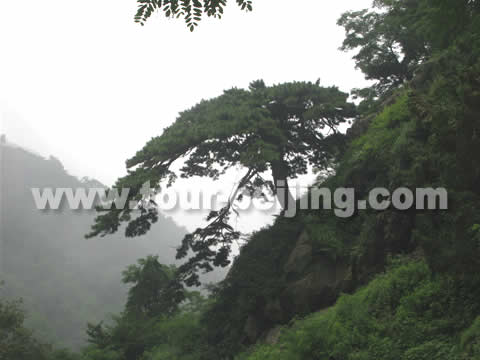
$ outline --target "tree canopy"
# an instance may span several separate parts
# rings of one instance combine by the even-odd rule
[[[424,59],[427,49],[425,42],[416,32],[415,27],[409,26],[416,18],[418,7],[418,0],[409,1],[375,0],[373,9],[366,9],[358,11],[345,12],[338,21],[338,25],[344,26],[346,34],[341,49],[345,51],[359,49],[354,58],[357,67],[365,74],[367,79],[378,81],[377,89],[382,92],[391,87],[397,86],[410,79],[413,74],[414,66]]]
[[[167,266],[159,263],[158,256],[148,256],[147,258],[139,259],[137,264],[131,265],[122,273],[123,277],[123,282],[127,284],[133,284],[128,293],[128,297],[126,307],[126,311],[136,314],[142,314],[148,316],[153,316],[161,314],[171,314],[178,310],[178,305],[185,299],[185,295],[183,287],[175,281],[176,273],[176,268],[173,266]]]
[[[379,95],[399,86],[405,82],[411,80],[418,66],[427,60],[432,54],[450,44],[456,36],[466,28],[479,8],[479,2],[474,0],[373,0],[373,8],[356,11],[349,11],[343,14],[337,23],[345,29],[346,36],[341,47],[344,51],[356,50],[354,58],[357,67],[364,73],[367,79],[376,81],[374,88]]]
[[[188,266],[179,267],[183,274],[187,268],[195,271],[188,271],[190,281],[196,282],[194,272],[200,268],[209,271],[214,266],[227,266],[230,244],[240,236],[228,223],[231,208],[237,197],[245,195],[256,196],[265,191],[276,194],[280,203],[284,209],[295,201],[288,190],[287,180],[306,173],[310,164],[321,169],[328,169],[343,146],[343,137],[337,127],[355,116],[355,106],[347,101],[348,95],[335,87],[323,87],[317,82],[292,82],[268,87],[262,80],[251,83],[249,89],[230,88],[217,98],[202,101],[190,109],[181,113],[175,122],[164,131],[162,135],[152,139],[132,158],[126,162],[130,173],[117,181],[116,188],[130,188],[129,200],[139,201],[140,215],[132,219],[131,209],[112,209],[98,217],[89,236],[104,235],[116,232],[122,222],[126,222],[126,236],[135,236],[145,234],[158,217],[154,197],[144,197],[141,193],[142,185],[147,181],[159,192],[163,185],[170,185],[179,176],[186,178],[199,176],[217,179],[230,168],[240,166],[245,172],[227,205],[222,209],[210,213],[208,226],[186,236],[177,256],[181,258],[187,256],[189,250],[196,254]],[[177,174],[171,170],[172,164],[178,160],[184,160],[183,166]],[[264,176],[269,172],[272,176],[273,181]]]
[[[50,347],[39,342],[33,335],[32,331],[25,326],[25,313],[23,309],[21,300],[5,300],[4,296],[0,293],[0,319],[0,359],[37,360],[42,360],[47,359],[47,355],[50,351]],[[0,287],[4,285],[0,282]]]

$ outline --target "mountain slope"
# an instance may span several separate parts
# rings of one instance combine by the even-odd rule
[[[187,231],[163,216],[148,235],[138,239],[127,239],[119,235],[98,239],[85,240],[84,236],[89,230],[95,215],[94,211],[50,210],[36,210],[30,188],[50,187],[79,188],[99,185],[99,183],[82,181],[66,173],[59,161],[54,158],[46,159],[20,148],[3,143],[1,147],[1,200],[2,212],[0,232],[0,278],[6,281],[4,295],[24,298],[28,312],[30,325],[39,331],[41,337],[65,345],[77,347],[84,343],[84,331],[87,321],[98,321],[105,318],[106,314],[120,311],[125,300],[126,287],[121,283],[121,272],[128,265],[149,254],[158,254],[161,261],[168,264],[175,260],[175,249]]]

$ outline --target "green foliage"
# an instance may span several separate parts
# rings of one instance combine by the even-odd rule
[[[246,318],[249,313],[255,312],[271,300],[277,299],[284,288],[286,279],[279,271],[288,257],[301,230],[301,224],[291,219],[280,219],[275,226],[263,229],[253,234],[249,241],[241,249],[226,279],[213,291],[213,302],[202,318],[202,323],[207,333],[207,344],[212,350],[216,358],[228,358],[239,352],[247,342],[243,331]]]
[[[87,348],[84,352],[83,355],[83,359],[80,360],[123,360],[123,357],[119,352],[109,349]]]
[[[134,285],[129,289],[129,294],[124,312],[115,316],[106,324],[88,324],[87,331],[88,341],[91,345],[84,351],[85,360],[144,360],[169,358],[174,360],[178,356],[183,359],[195,355],[202,354],[206,351],[203,332],[199,319],[210,304],[200,293],[187,291],[175,281],[176,267],[159,264],[157,256],[150,256],[146,258],[138,260],[137,264],[129,266],[123,273],[123,282]],[[201,359],[196,356],[191,359]]]
[[[178,18],[182,17],[190,31],[193,31],[201,20],[203,16],[211,17],[220,19],[222,16],[228,0],[137,0],[138,8],[134,21],[143,25],[150,18],[155,11],[162,11],[167,18]],[[252,0],[236,0],[237,3],[241,10],[247,11],[252,11]]]
[[[40,343],[32,336],[32,332],[26,328],[24,324],[25,318],[25,313],[21,307],[23,303],[19,300],[11,301],[0,300],[0,359],[33,360],[46,360],[49,349],[47,346]]]
[[[116,232],[122,222],[126,222],[126,236],[138,236],[146,233],[157,219],[158,211],[151,195],[144,196],[141,190],[145,182],[149,181],[151,186],[159,192],[165,181],[171,184],[177,176],[188,178],[195,176],[205,176],[216,179],[231,167],[240,166],[246,169],[246,173],[240,181],[227,205],[218,211],[212,211],[207,219],[211,222],[204,228],[200,228],[185,237],[177,254],[178,258],[186,257],[191,250],[194,256],[181,266],[179,273],[186,285],[198,285],[198,270],[211,271],[214,266],[227,266],[232,242],[241,236],[228,224],[231,208],[240,195],[261,196],[264,191],[276,193],[283,208],[294,202],[287,185],[284,194],[277,189],[289,179],[306,173],[309,165],[313,165],[320,169],[328,169],[344,147],[344,137],[338,130],[339,125],[356,115],[354,104],[347,102],[348,95],[333,87],[321,87],[319,82],[293,82],[267,87],[262,80],[251,83],[249,90],[231,88],[217,98],[202,101],[191,109],[181,113],[177,120],[159,136],[152,139],[127,163],[129,174],[117,181],[116,188],[130,188],[128,201],[138,201],[141,214],[134,218],[131,209],[112,209],[97,217],[91,233],[86,237],[103,236]],[[171,165],[178,160],[185,160],[178,174],[172,172]],[[263,178],[266,171],[271,171],[273,182]]]
[[[125,313],[120,316],[114,317],[112,324],[101,328],[104,335],[103,339],[90,339],[92,345],[84,351],[85,360],[135,360],[139,359],[146,360],[171,359],[206,359],[207,351],[204,339],[204,333],[199,320],[206,304],[197,304],[194,311],[187,310],[168,317],[164,316],[148,317]]]
[[[291,328],[284,330],[279,345],[260,345],[252,353],[241,355],[239,359],[286,360],[316,359],[373,360],[384,359],[399,360],[460,359],[464,354],[461,350],[457,339],[464,324],[457,324],[457,316],[468,317],[469,313],[464,307],[475,307],[475,311],[479,311],[479,306],[472,297],[466,299],[451,289],[452,283],[449,277],[433,277],[425,262],[397,261],[386,274],[379,276],[367,286],[354,294],[341,296],[336,305],[328,310],[319,312],[295,323]],[[463,345],[469,342],[476,330],[469,330],[463,334]],[[458,289],[461,284],[456,283],[454,287]]]
[[[396,99],[394,104],[386,108],[377,116],[373,120],[370,125],[369,130],[365,135],[355,139],[350,150],[353,154],[348,160],[348,165],[341,165],[346,166],[352,165],[357,167],[364,166],[369,161],[378,163],[380,161],[387,161],[396,156],[395,147],[390,146],[400,140],[399,137],[406,122],[410,120],[410,113],[408,107],[408,98],[406,94],[403,94]]]
[[[172,314],[178,310],[178,306],[185,298],[183,286],[176,281],[176,268],[173,266],[166,266],[158,262],[158,256],[148,256],[147,258],[138,260],[138,265],[130,265],[123,273],[123,282],[127,284],[134,284],[129,290],[126,311],[151,316],[162,314]]]
[[[72,352],[69,350],[65,349],[62,349],[58,350],[54,350],[49,354],[48,359],[49,360],[87,360],[83,358],[81,354]],[[90,360],[94,360],[92,359],[87,359]]]
[[[337,125],[356,114],[346,95],[334,88],[321,88],[318,83],[290,83],[268,87],[261,81],[253,82],[248,90],[232,89],[181,114],[175,123],[127,162],[130,171],[116,186],[134,189],[132,198],[141,204],[141,215],[133,220],[128,210],[116,209],[98,218],[91,235],[114,233],[126,221],[128,236],[143,235],[158,218],[151,199],[142,197],[139,189],[147,179],[159,190],[161,182],[174,182],[176,177],[206,176],[216,179],[232,166],[242,165],[247,171],[229,206],[210,215],[211,225],[186,236],[178,256],[183,257],[192,249],[195,256],[178,271],[160,264],[155,256],[143,259],[124,272],[124,282],[132,284],[125,310],[108,324],[88,325],[89,346],[77,359],[90,360],[232,359],[319,360],[467,360],[480,357],[480,279],[478,275],[480,248],[479,184],[480,180],[480,32],[479,1],[457,0],[376,0],[374,9],[345,13],[339,21],[348,32],[342,49],[358,51],[354,60],[368,78],[379,81],[373,88],[354,91],[365,100],[358,109],[364,114],[347,138],[336,133]],[[322,170],[333,167],[336,173],[320,183],[328,188],[355,187],[356,195],[364,198],[373,187],[448,187],[450,206],[449,211],[362,211],[347,219],[335,218],[332,214],[304,211],[295,219],[278,218],[274,225],[256,232],[242,248],[226,279],[214,288],[212,299],[205,300],[199,293],[186,293],[176,280],[197,283],[196,271],[227,265],[231,242],[240,236],[228,224],[229,211],[238,194],[254,195],[256,190],[275,187],[261,176],[268,169],[277,181],[304,173],[310,164]],[[292,284],[291,273],[284,269],[302,233],[308,235],[303,265],[343,265],[345,273],[331,299],[344,290],[333,307],[317,306],[321,310],[300,320],[290,309],[285,292]],[[24,319],[14,303],[0,305],[0,330],[16,335],[0,338],[0,351],[36,349],[21,326]],[[195,26],[202,4],[183,2],[142,2],[137,21],[143,22],[157,9],[185,17],[189,27]],[[248,348],[279,323],[284,326],[277,345],[260,344]],[[170,170],[172,163],[185,158],[185,165],[177,175]],[[65,352],[57,352],[52,359],[78,357]],[[211,16],[226,3],[208,2],[213,8]],[[254,321],[254,335],[247,334],[246,325]],[[264,311],[271,304],[278,311],[272,316]],[[324,137],[327,129],[334,131],[334,136]],[[323,292],[316,304],[330,296]]]
[[[480,317],[477,317],[471,326],[462,333],[461,338],[461,346],[464,352],[473,358],[476,358],[480,356]]]
[[[344,26],[346,35],[341,48],[343,51],[358,50],[354,57],[357,67],[363,71],[367,79],[378,80],[374,87],[378,94],[382,94],[411,80],[418,69],[428,58],[450,46],[461,34],[470,32],[469,26],[474,23],[480,7],[478,1],[460,0],[374,0],[372,9],[344,13],[338,21],[338,25]],[[363,93],[362,97],[370,98]]]
[[[393,87],[398,87],[406,80],[410,80],[413,75],[414,67],[422,61],[428,53],[428,48],[417,32],[414,22],[418,15],[420,1],[386,0],[375,0],[374,4],[375,10],[365,10],[344,13],[337,23],[345,28],[346,35],[341,49],[345,51],[360,49],[354,57],[357,67],[363,71],[367,79],[378,80],[376,87],[378,92],[382,93]]]
[[[344,155],[335,168],[336,174],[320,184],[333,189],[340,187],[354,187],[357,198],[365,198],[374,187],[384,187],[392,191],[400,187],[416,188],[443,187],[449,190],[449,211],[360,211],[345,221],[325,212],[305,211],[295,221],[306,227],[315,249],[323,249],[333,256],[344,257],[350,266],[345,280],[350,284],[348,291],[368,282],[374,275],[384,271],[391,255],[410,253],[427,261],[408,276],[399,275],[393,283],[375,281],[375,301],[359,296],[368,292],[362,290],[353,297],[343,296],[336,307],[335,317],[342,320],[333,328],[315,324],[306,336],[297,336],[290,352],[283,351],[281,346],[261,346],[252,358],[265,359],[272,358],[299,359],[345,358],[360,359],[417,359],[426,358],[453,359],[464,355],[459,346],[458,337],[478,315],[476,275],[479,268],[479,205],[480,131],[479,113],[480,75],[480,22],[477,14],[478,2],[438,2],[425,13],[428,2],[414,2],[384,1],[387,6],[381,16],[391,16],[391,26],[409,11],[422,13],[402,21],[409,30],[399,27],[398,31],[414,31],[427,46],[426,57],[411,67],[413,78],[378,101],[371,97],[372,103],[362,109],[369,115],[353,125],[351,140]],[[258,269],[256,262],[267,261],[278,270],[275,275],[263,270],[268,277],[259,276],[254,288],[257,294],[264,294],[269,284],[280,284],[272,297],[256,296],[247,289],[241,290],[238,286],[243,281],[225,282],[217,304],[227,298],[237,309],[229,320],[227,314],[207,322],[208,327],[223,331],[213,339],[224,348],[235,346],[234,337],[244,340],[243,326],[247,317],[265,301],[278,298],[288,285],[282,267],[285,262],[283,247],[274,247],[270,252],[271,260],[249,253],[242,253],[231,269],[237,279],[248,278],[249,270],[239,264],[248,264],[253,269]],[[434,37],[441,32],[439,18],[453,16],[446,24],[446,28],[458,27],[459,31],[450,33],[450,40],[443,42]],[[238,306],[234,300],[248,294],[251,306]],[[275,230],[269,229],[272,239],[261,239],[266,247],[277,237]],[[219,308],[230,314],[231,309],[225,306]],[[334,346],[328,341],[335,332]],[[362,19],[359,15],[357,25],[362,29]],[[318,318],[327,323],[324,313]],[[382,39],[371,34],[372,41]],[[281,229],[281,221],[272,226]],[[328,328],[328,332],[323,335],[322,328]],[[368,306],[370,302],[376,313]],[[466,18],[454,14],[465,14]]]
[[[447,319],[435,318],[437,312],[423,309],[427,316],[422,322],[416,313],[416,330],[405,327],[405,335],[400,344],[392,343],[393,339],[386,336],[366,338],[362,335],[365,331],[381,331],[368,309],[355,305],[356,313],[347,312],[348,317],[363,316],[361,323],[351,328],[338,338],[354,337],[368,349],[354,355],[358,358],[368,358],[370,352],[376,352],[379,358],[399,358],[400,351],[407,358],[449,357],[456,342],[444,341],[443,337],[457,336],[478,315],[473,294],[475,286],[471,277],[478,272],[480,241],[476,224],[480,223],[478,189],[480,161],[478,106],[480,102],[479,28],[472,18],[469,32],[457,33],[456,42],[442,52],[439,44],[434,56],[418,66],[415,78],[401,89],[395,90],[378,105],[381,110],[372,116],[371,109],[367,109],[369,117],[358,121],[368,121],[366,129],[352,139],[345,154],[336,167],[336,174],[320,184],[332,189],[343,187],[354,187],[357,199],[366,197],[372,188],[384,187],[392,191],[397,188],[446,187],[449,193],[449,211],[360,211],[348,219],[338,219],[329,213],[314,211],[302,212],[296,221],[306,227],[316,249],[327,250],[332,257],[340,256],[348,260],[350,267],[346,280],[352,285],[346,288],[351,290],[369,281],[373,275],[383,271],[390,255],[416,252],[415,256],[424,257],[432,272],[446,278],[441,282],[430,282],[417,289],[414,295],[405,299],[409,307],[401,307],[394,301],[402,296],[396,292],[396,287],[385,287],[385,294],[390,294],[391,307],[398,310],[398,327],[403,330],[402,320],[409,328],[413,309],[437,302],[437,298],[448,298],[452,301],[451,308],[444,303],[436,304],[436,309],[444,309]],[[249,294],[252,306],[236,306],[233,335],[229,336],[225,331],[213,339],[225,347],[231,346],[233,336],[242,339],[245,320],[265,298],[236,287],[243,282],[237,280],[225,286],[218,298],[231,301]],[[261,295],[270,284],[280,284],[273,299],[288,285],[277,281],[285,276],[282,270],[285,256],[281,247],[271,249],[269,262],[278,270],[274,276],[263,269],[268,278],[259,277],[254,289]],[[247,263],[253,269],[259,269],[255,263],[267,260],[250,253],[240,255],[232,270],[238,278],[247,278],[248,270],[238,264]],[[207,326],[215,329],[230,328],[229,317],[225,315],[222,320],[219,316]],[[278,356],[279,348],[269,346],[260,348],[258,358]],[[277,237],[276,232],[271,229],[272,239],[261,239],[266,247]],[[415,342],[421,334],[431,334],[423,343]],[[389,349],[402,345],[408,350],[400,349],[388,356]],[[323,358],[310,352],[305,358]],[[438,329],[439,339],[430,332]],[[272,227],[282,228],[279,221]],[[300,351],[301,345],[291,355]],[[351,329],[360,329],[358,334]]]

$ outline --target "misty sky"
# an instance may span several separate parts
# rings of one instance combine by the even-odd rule
[[[338,50],[344,36],[343,29],[336,26],[336,21],[342,12],[368,7],[372,0],[339,0],[335,1],[303,0],[254,0],[254,12],[242,13],[232,0],[222,20],[203,20],[193,34],[189,32],[182,20],[169,20],[159,16],[153,18],[143,27],[133,22],[136,0],[43,0],[1,1],[0,5],[0,133],[6,133],[9,140],[46,156],[51,154],[60,159],[70,173],[80,177],[89,176],[111,186],[117,177],[125,174],[125,162],[152,137],[161,134],[162,130],[174,121],[178,112],[191,107],[202,99],[220,95],[225,88],[245,87],[253,80],[263,78],[268,85],[295,80],[315,81],[319,77],[323,86],[336,85],[345,91],[366,85],[362,74],[355,69],[351,56]],[[192,223],[179,215],[180,221],[192,228]]]

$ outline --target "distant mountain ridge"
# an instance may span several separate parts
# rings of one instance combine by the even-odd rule
[[[120,312],[126,298],[126,288],[121,282],[121,272],[128,265],[149,254],[158,254],[161,263],[174,263],[176,250],[187,230],[161,215],[158,222],[147,236],[127,240],[121,233],[98,239],[85,240],[84,235],[88,232],[96,215],[94,211],[76,211],[67,209],[56,211],[35,209],[31,188],[60,187],[68,188],[105,187],[99,181],[88,178],[79,179],[68,174],[59,160],[54,157],[47,159],[10,143],[3,137],[0,146],[0,203],[2,210],[0,221],[0,279],[5,280],[6,284],[0,295],[24,298],[30,325],[37,330],[39,336],[66,346],[78,347],[84,343],[84,332],[87,321],[98,321],[104,319],[108,313]]]

